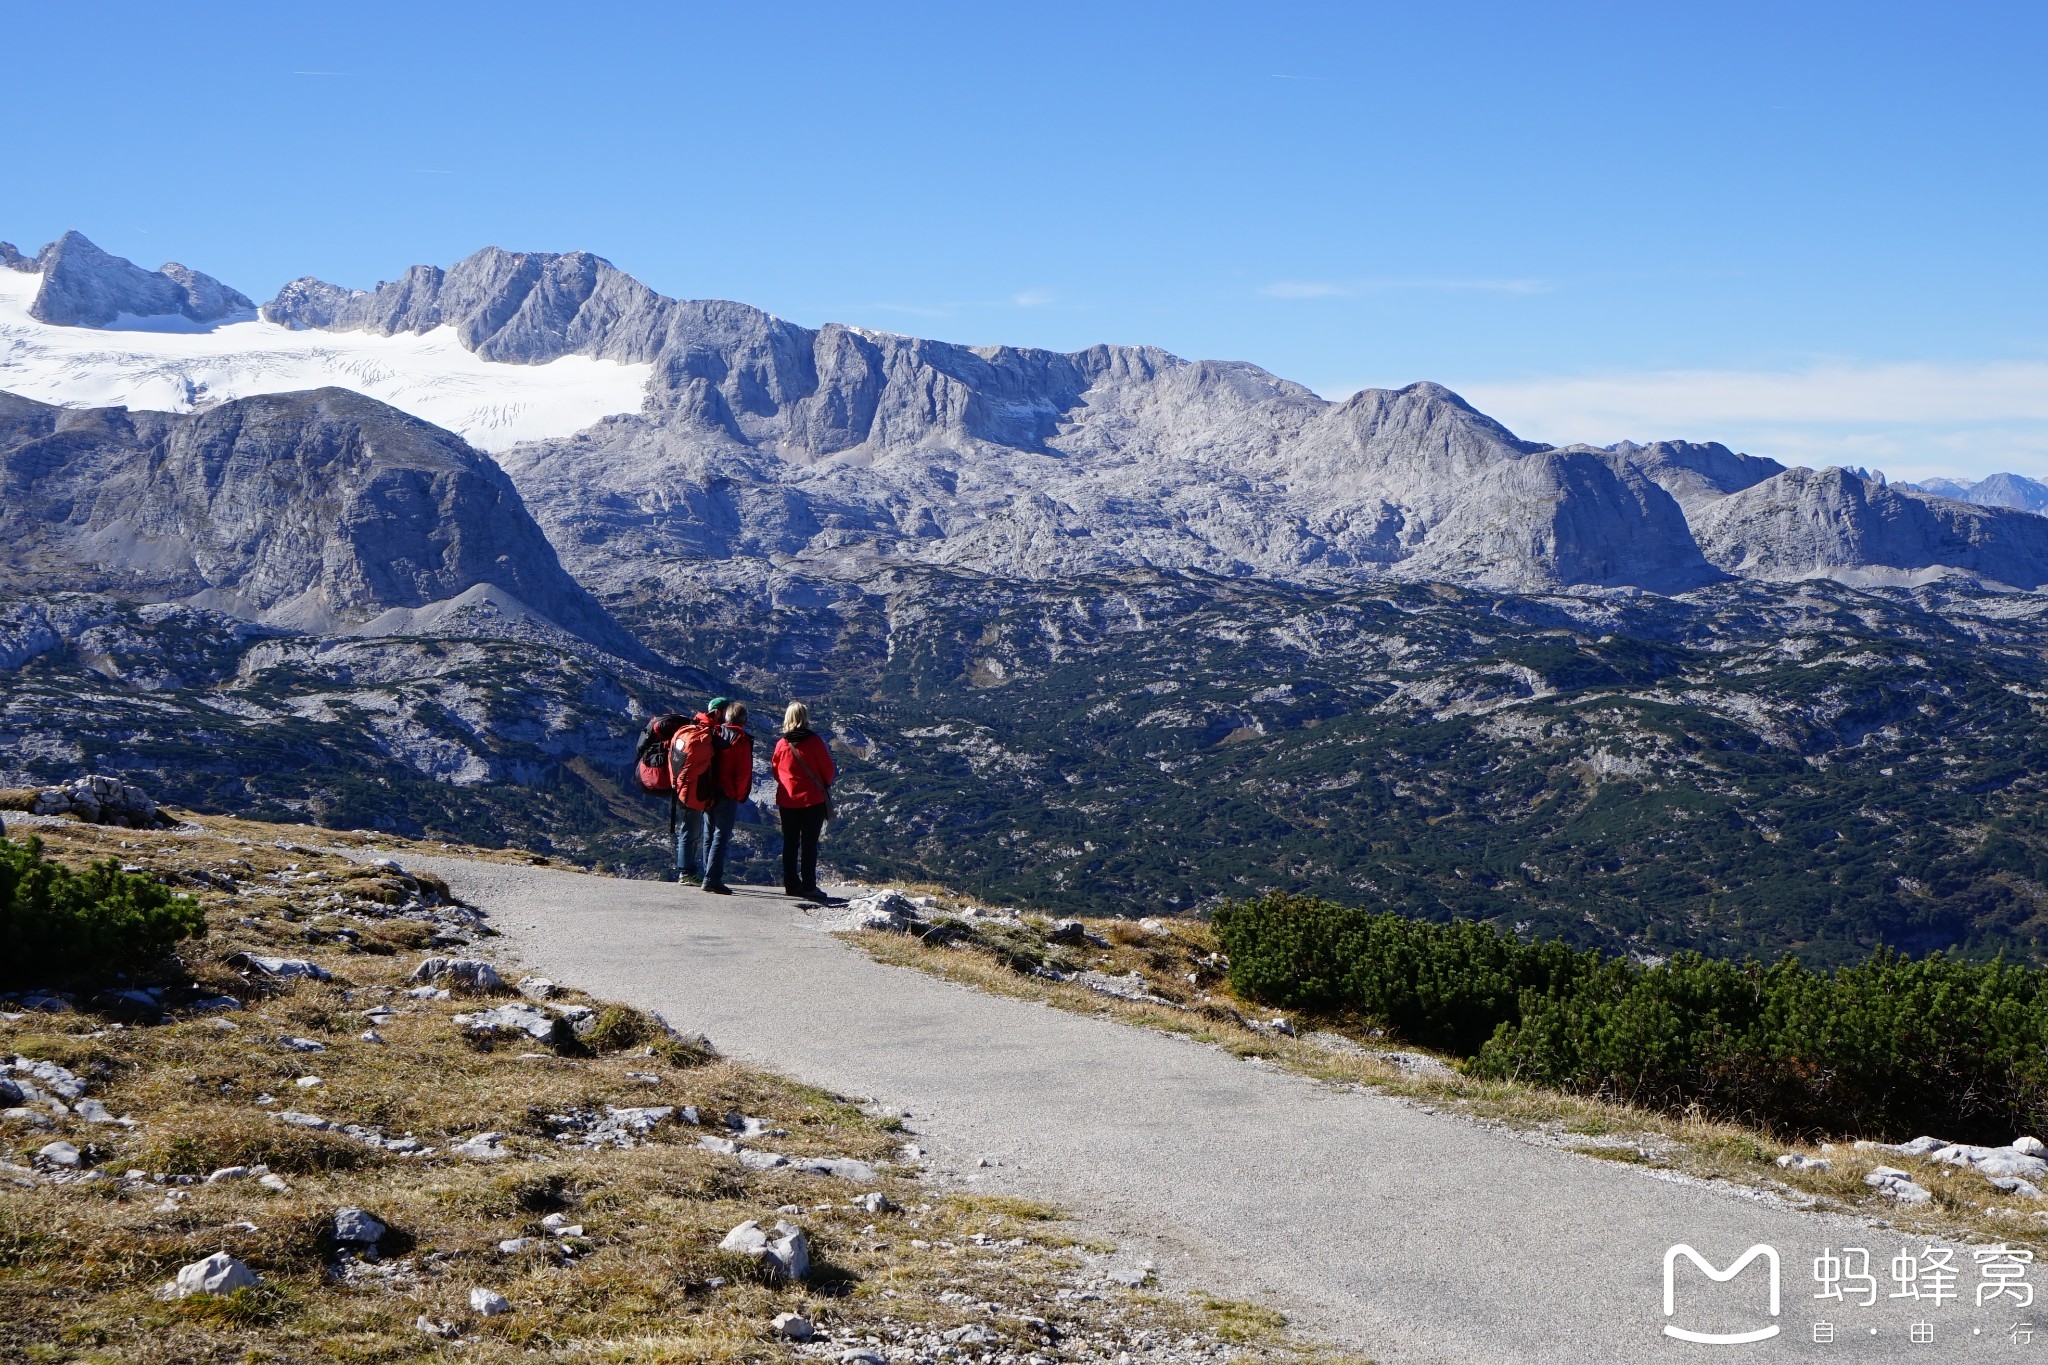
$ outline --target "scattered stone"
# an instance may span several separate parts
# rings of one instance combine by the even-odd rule
[[[86,1094],[86,1083],[72,1072],[51,1062],[34,1060],[18,1055],[12,1061],[12,1069],[16,1075],[28,1077],[41,1087],[68,1101],[75,1100]]]
[[[552,998],[558,990],[556,983],[546,978],[529,976],[522,978],[515,987],[520,993],[534,1000],[546,1000]]]
[[[307,1038],[285,1035],[277,1040],[279,1046],[289,1051],[301,1053],[322,1052],[327,1050],[325,1044]]]
[[[758,1170],[776,1169],[790,1164],[788,1158],[774,1153],[751,1150],[740,1150],[736,1154],[741,1163],[751,1169]]]
[[[1153,1277],[1153,1270],[1149,1267],[1116,1267],[1108,1271],[1106,1278],[1113,1283],[1132,1288],[1142,1287]]]
[[[2021,1152],[2011,1147],[1985,1147],[1966,1144],[1949,1144],[1927,1153],[1927,1159],[1975,1170],[1987,1176],[2015,1176],[2036,1179],[2048,1174],[2048,1160]]]
[[[699,1138],[698,1145],[702,1148],[719,1154],[734,1155],[740,1151],[739,1144],[729,1139],[707,1135]]]
[[[323,981],[331,979],[330,972],[308,960],[254,955],[239,951],[227,959],[228,965],[242,971],[254,971],[265,976],[278,979],[291,979],[300,978]]]
[[[412,998],[427,1000],[446,1000],[451,998],[451,993],[448,989],[438,988],[430,985],[414,988],[403,993]]]
[[[840,1365],[886,1365],[885,1358],[873,1350],[866,1348],[855,1348],[842,1353],[838,1358]]]
[[[494,1131],[482,1133],[450,1146],[449,1151],[469,1158],[481,1160],[495,1160],[507,1157],[511,1154],[503,1145],[506,1134]]]
[[[1148,982],[1141,972],[1134,971],[1122,976],[1114,976],[1092,969],[1074,973],[1069,980],[1095,992],[1130,1001],[1173,1006],[1174,1002],[1169,1001],[1150,990]]]
[[[1893,1168],[1880,1166],[1872,1169],[1864,1178],[1866,1184],[1876,1189],[1880,1193],[1901,1203],[1916,1204],[1929,1202],[1932,1197],[1931,1192],[1913,1181],[1907,1172]]]
[[[376,1029],[372,1028],[364,1031],[358,1035],[359,1040],[375,1044],[381,1044],[385,1041],[383,1037]]]
[[[304,1076],[296,1079],[295,1085],[302,1089],[312,1089],[325,1085],[324,1079],[316,1076]]]
[[[258,1184],[277,1193],[290,1193],[290,1187],[280,1176],[273,1173],[267,1173],[259,1177]]]
[[[857,1207],[870,1214],[879,1214],[891,1211],[896,1207],[885,1193],[874,1191],[863,1195],[854,1201]]]
[[[2043,1197],[2041,1189],[2032,1182],[2017,1176],[1993,1176],[1988,1178],[1988,1183],[2002,1192],[2019,1197],[2038,1200]]]
[[[46,1144],[38,1150],[36,1159],[38,1164],[77,1170],[84,1163],[79,1148],[67,1141],[58,1140]]]
[[[156,802],[139,788],[113,777],[95,774],[79,778],[65,784],[41,789],[34,798],[30,813],[38,815],[69,815],[90,823],[116,825],[133,828],[166,828],[178,823],[160,809]]]
[[[522,1254],[544,1244],[542,1239],[524,1236],[499,1241],[497,1248],[501,1255],[515,1255]]]
[[[422,1313],[415,1319],[414,1328],[421,1333],[439,1338],[452,1340],[459,1336],[459,1331],[454,1325],[444,1321],[437,1321]]]
[[[772,1231],[762,1230],[756,1220],[748,1220],[732,1229],[720,1243],[720,1250],[743,1255],[762,1261],[772,1278],[801,1282],[808,1277],[810,1266],[807,1239],[800,1228],[786,1221],[778,1220]]]
[[[777,1336],[800,1342],[810,1340],[815,1333],[814,1325],[806,1318],[794,1312],[784,1312],[773,1318],[772,1329]]]
[[[53,1126],[50,1117],[39,1111],[26,1107],[16,1106],[0,1110],[0,1119],[28,1124],[33,1127],[45,1129]]]
[[[13,1081],[0,1077],[0,1106],[17,1106],[22,1104],[26,1098],[22,1088]]]
[[[2048,1144],[2044,1144],[2041,1140],[2031,1136],[2022,1136],[2014,1139],[2010,1146],[2015,1150],[2029,1156],[2041,1156],[2048,1155]]]
[[[408,979],[414,983],[424,983],[472,994],[494,993],[506,989],[504,981],[494,966],[481,960],[440,957],[430,957],[418,965]]]
[[[521,1035],[549,1045],[569,1041],[568,1029],[561,1021],[528,1004],[508,1004],[475,1013],[455,1015],[453,1021],[472,1036],[491,1037],[502,1034]]]
[[[87,1098],[78,1101],[73,1107],[74,1114],[87,1122],[97,1124],[121,1124],[132,1125],[133,1121],[115,1117],[108,1111],[103,1103],[97,1099]]]
[[[374,1245],[383,1238],[388,1229],[383,1221],[359,1207],[347,1206],[337,1209],[333,1217],[333,1234],[336,1242],[345,1244]]]
[[[244,1263],[223,1251],[181,1267],[167,1289],[169,1298],[182,1298],[201,1293],[219,1295],[258,1285],[261,1281]]]
[[[242,1165],[236,1165],[216,1169],[205,1177],[204,1183],[208,1185],[223,1184],[242,1180],[250,1177],[252,1173],[249,1167]]]
[[[295,1126],[317,1131],[324,1131],[335,1127],[331,1122],[316,1115],[299,1111],[284,1111],[275,1116],[279,1121]]]
[[[472,1311],[484,1317],[494,1317],[508,1314],[513,1311],[509,1301],[497,1292],[483,1288],[471,1288],[469,1296],[469,1303]]]
[[[1786,1169],[1825,1172],[1831,1169],[1832,1163],[1828,1158],[1811,1157],[1798,1153],[1786,1153],[1776,1159],[1776,1166]]]

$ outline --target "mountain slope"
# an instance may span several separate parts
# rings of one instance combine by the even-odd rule
[[[623,650],[631,643],[564,570],[502,471],[451,434],[345,389],[241,399],[195,415],[59,408],[0,393],[0,552],[20,588],[109,590],[219,602],[256,619],[319,630],[341,629],[393,608],[419,608],[490,584],[570,630]]]

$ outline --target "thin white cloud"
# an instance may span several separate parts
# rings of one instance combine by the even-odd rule
[[[1264,297],[1287,300],[1308,300],[1362,297],[1378,293],[1406,290],[1532,294],[1552,292],[1558,287],[1554,282],[1537,278],[1436,277],[1350,279],[1346,280],[1281,280],[1262,286],[1257,292]]]
[[[1033,288],[1021,291],[1011,296],[1010,302],[1017,308],[1035,308],[1049,306],[1057,301],[1056,295],[1049,290]]]
[[[1824,361],[1794,370],[1677,370],[1612,373],[1464,384],[1459,389],[1474,404],[1525,436],[1558,443],[1673,438],[1717,441],[1792,464],[1881,466],[1896,477],[1979,476],[2007,468],[2022,473],[2048,473],[2048,363],[2025,361],[1960,364]]]

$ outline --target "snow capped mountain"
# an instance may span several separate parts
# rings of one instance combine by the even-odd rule
[[[1072,353],[953,344],[833,325],[809,329],[737,302],[669,299],[592,254],[482,250],[449,267],[418,266],[370,291],[296,279],[251,318],[245,297],[180,265],[147,272],[70,233],[31,259],[0,251],[0,390],[59,404],[199,411],[241,396],[342,386],[449,429],[496,453],[573,574],[600,593],[674,592],[718,574],[758,588],[794,573],[863,582],[910,563],[1031,581],[1137,569],[1187,570],[1292,583],[1346,584],[1373,578],[1451,582],[1515,592],[1573,588],[1680,592],[1730,576],[1780,581],[1828,575],[1856,583],[1916,583],[1951,574],[2028,590],[2048,582],[2048,519],[1891,488],[1861,471],[1796,471],[1707,442],[1554,447],[1521,439],[1441,386],[1424,382],[1333,402],[1247,363],[1185,360],[1152,347],[1103,345]]]
[[[0,391],[72,407],[124,406],[187,413],[237,398],[334,386],[353,390],[461,435],[485,451],[573,433],[614,414],[639,411],[652,366],[569,354],[545,364],[497,364],[464,347],[451,326],[387,337],[364,332],[314,332],[259,319],[246,298],[195,272],[180,286],[171,271],[147,273],[71,234],[78,241],[57,258],[74,261],[88,250],[112,265],[101,278],[70,286],[63,307],[77,312],[76,297],[98,300],[85,314],[106,321],[89,326],[47,322],[36,314],[53,312],[50,282],[62,278],[31,268],[0,269]],[[186,304],[196,296],[222,307],[211,319],[195,319]],[[138,297],[161,310],[142,317],[126,310]]]

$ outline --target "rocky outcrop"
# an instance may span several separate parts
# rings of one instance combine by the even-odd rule
[[[0,557],[23,588],[87,588],[187,600],[269,622],[333,631],[397,608],[424,608],[485,584],[593,642],[630,650],[630,642],[565,571],[503,471],[451,434],[345,389],[244,399],[193,415],[57,408],[0,394]]]
[[[28,311],[36,320],[59,326],[107,327],[125,316],[148,318],[179,316],[196,323],[209,323],[254,310],[253,301],[209,276],[172,262],[154,273],[104,251],[80,233],[72,230],[43,248],[33,265],[43,281]]]
[[[1722,570],[1748,578],[1787,579],[1826,576],[1912,582],[1954,570],[2030,590],[2048,582],[2048,517],[1908,493],[1838,468],[1822,470],[1790,469],[1699,509],[1692,528],[1706,557]]]

